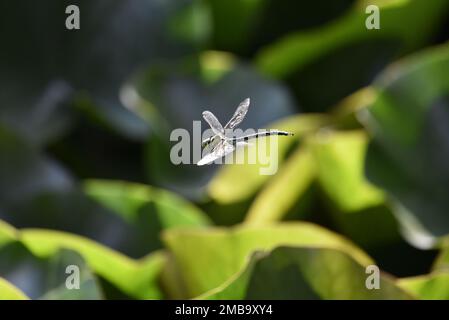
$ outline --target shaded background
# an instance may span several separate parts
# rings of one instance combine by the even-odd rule
[[[437,259],[445,266],[445,235],[449,233],[449,172],[447,166],[449,155],[449,51],[446,42],[449,34],[449,0],[371,1],[178,0],[0,1],[0,219],[5,222],[5,240],[13,228],[41,228],[67,232],[86,237],[136,260],[156,251],[164,256],[178,256],[169,241],[161,241],[161,231],[184,226],[213,229],[212,225],[228,227],[232,225],[276,226],[280,221],[309,221],[346,236],[371,256],[382,270],[398,278],[428,274]],[[3,242],[0,232],[0,275],[32,298],[67,298],[58,280],[65,261],[81,261],[86,292],[69,298],[162,298],[185,297],[203,293],[189,280],[160,276],[168,271],[168,264],[158,261],[151,289],[129,289],[98,266],[104,262],[92,263],[85,250],[68,243],[60,253],[39,254],[39,237],[27,243],[17,238]],[[246,96],[252,98],[250,109],[242,128],[285,128],[298,134],[290,142],[281,141],[281,168],[274,177],[259,177],[259,165],[225,166],[172,165],[169,160],[171,129],[180,128],[192,129],[192,123],[208,108],[224,123]],[[270,271],[279,290],[293,295],[264,296],[257,278],[267,278],[264,260],[252,275],[253,284],[245,297],[312,298],[329,296],[283,288],[276,277],[281,271]],[[381,7],[381,30],[365,29],[365,7],[373,3]],[[65,8],[72,3],[80,6],[81,30],[65,29]],[[172,284],[185,282],[193,289],[184,294]],[[280,252],[279,255],[306,255],[302,252]],[[41,241],[59,242],[50,234]],[[445,277],[442,286],[449,286]]]

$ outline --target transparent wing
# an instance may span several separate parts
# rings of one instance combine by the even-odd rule
[[[215,134],[214,136],[207,138],[202,141],[201,145],[203,148],[210,144],[213,140],[215,136],[216,138],[216,135]]]
[[[231,119],[229,121],[225,126],[224,128],[227,129],[232,129],[237,125],[242,122],[248,110],[250,103],[250,99],[248,98],[246,99],[240,103]]]
[[[210,126],[213,132],[217,135],[223,138],[224,138],[224,130],[221,124],[215,116],[209,111],[204,111],[202,114],[205,120]]]
[[[223,140],[216,135],[212,137],[210,138],[212,138],[207,144],[202,147],[204,147],[203,151],[203,155],[205,153],[211,153],[214,149],[214,148]]]
[[[222,138],[217,135],[213,135],[213,136],[207,138],[203,140],[201,146],[204,148],[208,146],[214,142],[220,141]]]
[[[220,158],[225,156],[230,153],[232,153],[235,149],[233,145],[229,143],[225,140],[221,140],[213,149],[210,153],[206,154],[197,164],[198,166],[202,166],[203,165],[208,164]]]
[[[201,145],[202,145],[203,148],[206,147],[213,142],[217,140],[219,141],[224,138],[222,137],[224,136],[219,136],[216,134],[212,136],[203,140]]]

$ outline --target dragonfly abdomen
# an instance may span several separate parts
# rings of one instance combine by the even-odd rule
[[[245,135],[247,136],[237,137],[230,139],[233,142],[247,141],[252,139],[256,139],[260,137],[275,135],[284,136],[293,136],[293,133],[288,132],[284,131],[276,130],[271,130],[267,131],[259,132],[253,134]]]

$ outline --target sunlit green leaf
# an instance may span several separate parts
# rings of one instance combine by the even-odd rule
[[[155,252],[140,260],[133,260],[123,255],[104,246],[82,237],[62,232],[46,230],[28,229],[21,230],[21,242],[33,252],[36,256],[43,257],[47,257],[53,254],[60,248],[65,248],[73,250],[79,253],[87,262],[94,272],[108,280],[129,295],[141,298],[156,299],[161,297],[161,293],[156,280],[163,265],[164,259],[162,252]]]
[[[94,272],[131,296],[139,298],[147,298],[152,299],[161,298],[162,294],[157,283],[158,276],[165,262],[165,257],[163,252],[155,252],[139,260],[135,260],[108,248],[84,237],[63,232],[57,231],[38,229],[24,229],[19,231],[0,220],[0,239],[4,239],[0,244],[0,250],[6,246],[14,246],[29,250],[35,256],[34,260],[52,258],[58,253],[60,249],[69,249],[81,255],[88,265]],[[12,254],[14,250],[10,249]]]
[[[145,185],[117,181],[99,180],[89,180],[85,182],[85,192],[92,197],[107,207],[113,210],[119,214],[126,220],[132,223],[139,223],[139,215],[143,214],[148,207],[154,208],[154,212],[148,211],[156,215],[154,223],[158,226],[160,230],[178,226],[204,226],[209,224],[210,222],[206,215],[199,209],[192,204],[173,193],[160,189]],[[156,237],[159,233],[155,230]]]
[[[368,182],[364,176],[364,161],[368,140],[366,134],[362,131],[336,132],[329,132],[323,131],[316,135],[309,145],[313,151],[315,161],[318,168],[318,178],[324,190],[340,209],[347,212],[356,211],[383,203],[384,199],[382,191],[376,188]]]
[[[368,289],[366,283],[368,276],[365,265],[361,264],[348,254],[340,250],[325,248],[314,248],[306,246],[278,247],[269,252],[255,252],[245,269],[233,277],[225,284],[208,292],[198,298],[215,299],[341,299],[409,299],[413,297],[396,285],[393,279],[381,272],[379,282],[379,289]]]
[[[285,162],[278,173],[272,178],[267,186],[263,188],[254,201],[247,214],[245,222],[252,225],[265,224],[276,221],[281,220],[296,202],[300,201],[306,190],[310,187],[313,180],[316,176],[316,170],[313,158],[308,150],[304,148],[298,148]]]
[[[446,0],[438,0],[431,2],[407,0],[401,1],[394,0],[382,1],[370,1],[369,4],[376,4],[380,7],[381,25],[380,30],[367,30],[365,26],[367,1],[363,0],[358,2],[348,13],[339,19],[320,28],[294,33],[266,47],[257,57],[257,62],[261,72],[277,77],[283,77],[311,63],[333,50],[358,41],[373,39],[387,39],[396,38],[398,42],[403,42],[404,49],[410,49],[423,42],[429,34],[433,33],[436,26],[442,21],[444,9],[449,6]],[[398,19],[402,23],[397,23]]]
[[[441,271],[449,273],[449,250],[446,245],[440,252],[436,259],[435,259],[434,263],[432,267],[432,270],[437,272],[441,272]],[[444,240],[446,241],[449,240],[449,238],[446,237]]]
[[[0,300],[25,300],[29,299],[21,290],[17,288],[6,280],[0,277]]]
[[[292,223],[263,227],[247,227],[239,226],[231,229],[219,228],[200,230],[177,229],[168,231],[164,235],[164,239],[169,249],[173,254],[182,276],[185,282],[189,297],[195,297],[222,284],[246,265],[248,258],[253,251],[260,250],[269,250],[280,245],[298,245],[321,248],[337,248],[349,253],[358,261],[364,265],[372,263],[371,259],[364,253],[344,238],[327,230],[312,224],[304,223]]]
[[[0,247],[8,243],[16,240],[18,235],[16,229],[8,224],[2,220],[0,220]]]
[[[241,201],[253,195],[266,181],[270,179],[271,175],[264,174],[264,167],[267,171],[267,165],[259,161],[254,164],[244,163],[246,164],[235,164],[223,166],[208,186],[208,192],[211,198],[219,203],[226,204]],[[278,166],[281,166],[285,160],[289,148],[308,133],[312,132],[317,129],[328,121],[327,117],[323,115],[303,115],[293,116],[269,125],[270,128],[288,131],[296,135],[292,137],[279,137],[278,142],[278,148],[272,153],[265,152],[265,148],[260,151],[254,147],[250,147],[247,151],[247,155],[246,159],[253,157],[257,159],[257,152],[268,156],[273,155],[277,160]],[[256,146],[263,149],[266,145],[265,142],[261,142]]]
[[[436,272],[425,275],[414,277],[399,279],[397,283],[401,287],[411,292],[416,296],[421,299],[434,300],[449,300],[449,274],[441,272]]]
[[[328,207],[341,231],[361,245],[378,246],[382,244],[387,244],[400,239],[397,222],[387,205],[383,191],[375,187],[365,178],[364,167],[368,138],[365,132],[359,130],[343,131],[323,131],[309,140],[308,146],[312,151],[317,168],[318,179],[329,203]]]

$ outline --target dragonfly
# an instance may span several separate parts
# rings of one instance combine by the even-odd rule
[[[202,115],[205,121],[208,123],[212,130],[214,135],[202,141],[202,146],[206,153],[202,159],[198,161],[197,165],[200,166],[208,164],[233,152],[238,147],[249,145],[248,141],[254,139],[266,136],[276,135],[279,136],[293,136],[293,133],[273,129],[259,132],[238,137],[229,136],[225,135],[230,132],[239,124],[243,121],[248,111],[250,103],[250,99],[246,97],[238,106],[233,116],[224,127],[222,125],[212,112],[208,111],[204,111]]]

